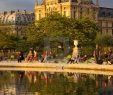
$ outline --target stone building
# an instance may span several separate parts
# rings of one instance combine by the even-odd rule
[[[113,8],[111,8],[99,7],[99,13],[98,20],[99,24],[101,27],[101,33],[106,35],[107,34],[113,35]]]
[[[41,0],[43,1],[39,4],[36,0],[35,7],[35,20],[37,21],[42,18],[46,16],[49,13],[54,11],[59,13],[65,16],[76,19],[82,17],[86,15],[89,16],[97,21],[101,27],[101,33],[104,34],[108,34],[113,35],[113,8],[109,8],[101,7],[99,5],[99,0],[96,0],[95,4],[93,1],[94,0]]]
[[[49,13],[54,11],[57,12],[58,12],[63,15],[68,17],[76,19],[76,18],[81,17],[84,15],[89,15],[93,17],[95,19],[97,19],[98,11],[98,7],[99,9],[98,3],[96,4],[93,3],[92,0],[43,0],[41,4],[38,4],[38,2],[36,2],[35,7],[35,14],[36,20],[40,20],[39,19],[46,16],[48,12]]]
[[[9,12],[5,11],[2,13],[0,13],[0,28],[9,28],[7,27],[11,28],[11,33],[15,33],[20,36],[20,35],[24,35],[25,33],[25,32],[23,28],[27,25],[33,22],[34,20],[34,13],[28,12],[26,10],[22,11],[17,10],[19,11],[15,12],[17,11],[11,11]]]

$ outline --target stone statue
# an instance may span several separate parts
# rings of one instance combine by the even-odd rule
[[[75,48],[74,46],[72,54],[72,59],[75,60],[76,64],[78,61],[79,52],[78,49],[78,41],[76,40],[74,40],[74,44]]]

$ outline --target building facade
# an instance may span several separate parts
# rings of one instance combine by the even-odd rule
[[[22,11],[18,11],[20,10],[16,11],[18,12],[12,11],[9,12],[5,11],[2,13],[0,13],[0,28],[9,28],[7,27],[11,28],[11,34],[14,33],[18,35],[24,35],[25,34],[24,27],[33,22],[34,22],[34,13],[28,12],[26,10]]]
[[[97,21],[101,27],[101,33],[104,34],[108,34],[113,35],[113,10],[112,8],[108,8],[100,7],[99,4],[99,0],[96,0],[95,4],[93,1],[94,0],[41,0],[43,1],[39,4],[36,0],[35,7],[35,20],[37,21],[42,18],[45,17],[46,17],[47,14],[51,12],[57,12],[67,17],[73,18],[76,19],[82,17],[86,15],[87,16],[89,16]]]
[[[89,15],[95,19],[97,19],[98,11],[98,7],[99,9],[98,3],[96,4],[93,3],[92,0],[43,0],[41,4],[38,4],[36,1],[35,8],[35,14],[36,20],[38,20],[43,17],[44,17],[49,13],[55,11],[53,12],[57,12],[65,16],[76,19],[77,18],[81,17],[85,15]]]
[[[107,35],[105,34],[113,35],[113,8],[111,8],[99,7],[99,11],[98,20],[99,24],[101,27],[101,33]]]

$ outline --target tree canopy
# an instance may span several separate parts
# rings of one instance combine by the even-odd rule
[[[85,46],[92,45],[94,44],[94,39],[95,39],[97,34],[99,31],[99,27],[97,23],[93,20],[91,18],[85,17],[84,18],[76,19],[74,22],[74,30],[75,30],[72,35],[74,34],[75,39],[76,39],[80,42],[78,43]]]
[[[98,34],[96,37],[95,42],[100,45],[104,47],[106,47],[113,46],[113,37],[110,35],[104,35]]]
[[[36,44],[36,45],[44,41],[42,40],[46,37],[52,38],[50,37],[54,38],[59,37],[68,37],[69,40],[72,46],[73,40],[78,40],[80,44],[84,46],[85,45],[93,45],[94,43],[95,37],[96,39],[96,34],[99,30],[99,26],[98,25],[95,21],[90,18],[86,17],[79,19],[72,19],[61,15],[57,13],[51,13],[53,14],[48,14],[48,16],[39,20],[39,21],[33,24],[28,27],[27,28],[27,41],[28,41],[32,44]]]

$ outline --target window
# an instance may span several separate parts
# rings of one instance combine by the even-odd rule
[[[102,16],[105,17],[106,16],[104,11],[103,13],[102,11]]]
[[[106,27],[108,27],[108,22],[106,22]]]
[[[66,11],[64,11],[64,16],[66,16]]]
[[[75,7],[73,7],[74,9],[75,11]]]
[[[61,3],[61,0],[58,0],[58,3]]]
[[[41,19],[41,14],[39,14],[39,19]]]
[[[73,16],[75,20],[76,17],[76,12],[74,10]]]
[[[64,7],[64,16],[66,16],[66,7]]]
[[[72,0],[72,2],[76,2],[77,4],[77,0]]]
[[[80,16],[82,17],[83,12],[83,8],[80,8]]]
[[[66,10],[66,7],[64,7],[64,10]]]
[[[106,34],[108,34],[108,29],[106,29]]]
[[[88,7],[87,9],[87,13],[89,14],[90,13],[90,9]]]
[[[109,17],[111,17],[111,13],[109,11],[108,16]]]

